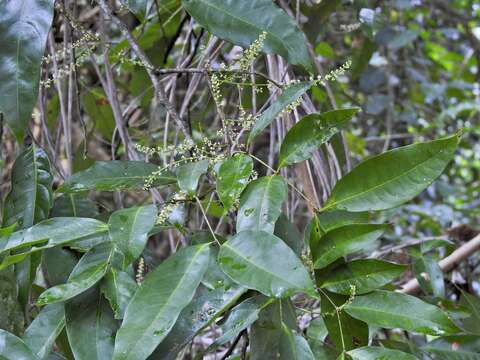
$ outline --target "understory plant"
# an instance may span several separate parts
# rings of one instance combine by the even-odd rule
[[[419,141],[352,160],[345,132],[356,128],[362,110],[353,102],[336,100],[334,90],[360,65],[350,56],[324,72],[292,9],[285,1],[255,0],[120,1],[100,0],[86,4],[47,0],[20,0],[1,3],[0,30],[0,111],[20,149],[11,167],[8,195],[4,198],[0,234],[1,315],[7,318],[0,331],[0,359],[112,359],[119,360],[176,359],[470,359],[478,359],[478,298],[466,293],[461,307],[447,296],[441,268],[428,251],[452,245],[445,239],[424,243],[425,248],[410,252],[414,261],[386,261],[378,251],[380,242],[402,221],[388,214],[415,199],[448,169],[463,136],[457,128],[435,139]],[[85,7],[97,17],[98,31],[81,24],[78,10]],[[64,46],[58,49],[51,23],[64,26]],[[325,92],[319,106],[309,94]],[[416,289],[401,286],[416,277]],[[161,33],[175,41],[152,40]],[[350,24],[345,31],[356,31],[363,25]],[[180,30],[171,32],[172,21]],[[125,20],[135,18],[136,27]],[[167,60],[157,58],[160,50]]]

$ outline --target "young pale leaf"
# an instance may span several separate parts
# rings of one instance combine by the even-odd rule
[[[259,134],[274,121],[276,117],[288,106],[293,103],[299,98],[307,91],[311,88],[313,82],[299,82],[291,85],[284,89],[282,93],[272,104],[272,105],[262,112],[256,121],[250,133],[248,140],[249,143]]]
[[[176,171],[176,175],[178,183],[180,189],[184,191],[190,195],[194,195],[196,193],[200,177],[207,172],[209,164],[209,160],[200,160],[202,161],[193,162],[184,164],[178,167]]]
[[[405,271],[406,266],[383,261],[374,259],[361,259],[346,263],[332,269],[328,272],[322,271],[318,271],[316,274],[317,285],[330,291],[336,293],[347,295],[351,294],[353,286],[355,294],[363,294],[382,287],[401,275]]]
[[[131,190],[139,190],[143,189],[146,179],[159,169],[156,165],[139,161],[129,161],[113,160],[111,161],[97,161],[94,165],[87,169],[74,174],[57,190],[58,192],[71,193],[91,190],[104,191]],[[153,186],[161,186],[175,183],[176,179],[172,173],[166,171],[156,177]]]
[[[163,342],[158,346],[149,358],[153,360],[175,360],[179,352],[203,329],[212,324],[215,320],[236,303],[239,298],[248,290],[239,286],[235,286],[228,288],[219,288],[212,290],[200,286],[195,299],[181,312],[175,325]]]
[[[258,230],[273,233],[275,224],[281,213],[281,207],[287,196],[287,186],[283,178],[279,176],[265,176],[251,182],[244,191],[240,199],[240,207],[238,211],[236,227],[237,232],[245,230]]]
[[[376,346],[368,346],[348,351],[347,353],[351,358],[353,360],[365,360],[384,359],[407,360],[417,360],[417,357],[407,353],[397,350],[390,349]]]
[[[111,261],[111,257],[113,253],[113,243],[106,242],[94,247],[82,257],[75,267],[70,275],[67,283],[55,286],[47,290],[41,294],[37,302],[40,305],[59,302],[68,300],[89,289],[102,279],[107,271]]]
[[[433,335],[441,335],[454,334],[459,332],[459,328],[452,322],[444,312],[437,307],[412,296],[400,293],[380,290],[377,290],[369,294],[355,297],[352,302],[345,307],[345,311],[356,318],[366,322],[371,325],[387,328],[400,328],[409,331]]]
[[[155,224],[157,213],[157,209],[153,204],[147,206],[126,208],[115,211],[110,217],[108,222],[109,230],[109,236],[115,247],[123,256],[123,270],[140,256],[146,245],[149,233],[153,228]]]
[[[106,302],[99,294],[98,289],[95,288],[75,298],[68,301],[65,305],[66,329],[70,346],[76,360],[99,360],[112,359],[113,353],[115,332],[118,327],[111,310]]]
[[[126,272],[118,270],[114,268],[110,268],[103,280],[101,288],[102,292],[109,302],[114,313],[115,319],[123,319],[126,308],[133,297],[138,287],[134,279]]]
[[[0,328],[0,358],[7,360],[40,360],[40,358],[35,355],[23,341],[16,336]]]
[[[438,338],[428,343],[421,348],[423,350],[431,354],[435,355],[435,358],[449,360],[480,360],[480,337],[473,335],[459,335],[457,336],[447,336]]]
[[[54,0],[17,0],[13,1],[2,2],[2,15],[0,19],[0,46],[2,50],[0,61],[0,110],[20,144],[23,140],[24,134],[31,117],[34,106],[37,100],[41,64],[47,38],[52,22],[54,11]]]
[[[253,169],[253,160],[247,155],[238,153],[222,162],[220,166],[216,177],[217,183],[217,193],[221,202],[224,205],[225,213],[231,208],[247,185],[250,176]]]
[[[354,224],[352,225],[347,225],[337,228],[326,233],[312,250],[314,263],[314,268],[319,269],[325,267],[341,257],[363,250],[372,245],[384,232],[389,226],[385,224]]]
[[[297,26],[294,20],[270,0],[241,1],[233,0],[182,0],[185,9],[196,21],[214,35],[240,46],[247,47],[260,37],[264,31],[267,35],[262,48],[264,52],[278,54],[282,56],[294,65],[301,65],[308,71],[313,73],[313,67],[306,44],[306,38]]]
[[[221,246],[218,259],[221,269],[236,282],[249,288],[257,290],[267,296],[282,298],[298,292],[305,292],[312,296],[317,296],[313,283],[307,271],[300,260],[290,248],[278,237],[263,231],[242,231]]]
[[[334,135],[342,129],[359,109],[357,108],[351,108],[349,109],[342,109],[334,110],[320,114],[311,114],[304,117],[289,130],[284,139],[281,145],[279,157],[279,168],[283,167],[309,159],[315,150],[328,141]]]
[[[190,302],[209,264],[209,244],[203,244],[182,249],[166,260],[153,271],[148,274],[131,301],[126,310],[123,323],[117,334],[115,342],[114,360],[138,360],[147,358],[169,333],[174,325],[180,313]]]
[[[65,319],[64,304],[52,304],[44,307],[29,326],[26,330],[23,336],[23,339],[26,345],[41,359],[47,358],[51,351],[56,339],[64,328],[65,324]]]
[[[5,200],[5,204],[3,214],[3,226],[7,226],[12,224],[17,223],[17,229],[27,228],[33,226],[34,224],[47,218],[53,201],[52,196],[52,189],[53,177],[50,170],[50,164],[47,155],[43,150],[32,145],[21,153],[15,161],[12,171],[12,188]]]
[[[449,137],[429,142],[416,144],[398,148],[371,158],[363,162],[338,181],[323,209],[343,209],[355,212],[359,211],[382,210],[398,206],[410,200],[430,185],[443,171],[453,157],[459,141],[459,135],[454,135]]]

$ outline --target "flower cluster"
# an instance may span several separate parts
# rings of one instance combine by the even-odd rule
[[[360,28],[361,27],[361,23],[354,23],[352,24],[346,24],[348,25],[342,24],[340,25],[340,29],[345,32],[352,32]]]

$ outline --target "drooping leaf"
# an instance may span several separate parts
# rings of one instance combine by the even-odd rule
[[[369,324],[387,328],[399,328],[420,333],[435,335],[441,335],[454,334],[459,331],[458,327],[450,320],[444,312],[437,307],[410,295],[394,292],[377,290],[369,294],[355,297],[352,302],[345,307],[345,310],[352,316]]]
[[[107,242],[94,247],[82,257],[73,270],[68,279],[68,283],[55,286],[47,290],[41,294],[37,302],[39,304],[46,304],[59,302],[68,300],[85,291],[92,287],[101,280],[107,271],[110,264],[113,251],[111,243]]]
[[[264,111],[260,115],[256,121],[249,135],[248,142],[250,142],[267,127],[271,124],[280,113],[289,105],[295,102],[299,98],[307,91],[311,88],[313,82],[299,82],[291,85],[284,89],[281,95]]]
[[[108,224],[109,228],[109,236],[115,247],[123,256],[123,270],[140,256],[146,245],[149,233],[153,228],[155,224],[157,212],[156,206],[152,205],[146,206],[134,207],[117,210],[110,216]]]
[[[26,330],[23,339],[26,345],[41,359],[47,358],[52,349],[56,339],[65,326],[65,319],[64,304],[52,304],[44,307],[29,326]]]
[[[104,299],[100,297],[98,289],[94,288],[89,291],[75,298],[68,301],[65,305],[66,329],[70,346],[76,360],[97,360],[112,359],[114,344],[114,336],[118,326],[108,305]]]
[[[327,142],[331,137],[342,129],[359,109],[357,108],[352,108],[348,109],[342,109],[334,110],[319,114],[310,114],[304,117],[289,130],[284,139],[281,145],[279,157],[279,168],[306,160],[323,144]]]
[[[240,195],[247,185],[248,181],[253,169],[253,162],[250,156],[238,153],[224,161],[222,163],[219,168],[216,178],[217,182],[217,194],[224,207],[226,213],[238,199]]]
[[[195,20],[213,34],[240,46],[247,47],[257,39],[264,31],[267,35],[263,45],[263,52],[278,54],[282,56],[292,64],[301,65],[309,72],[313,72],[312,62],[310,58],[306,44],[306,39],[291,17],[269,0],[242,1],[230,0],[182,0],[183,6]]]
[[[321,314],[328,332],[329,337],[335,346],[338,352],[342,351],[343,349],[348,350],[368,344],[369,332],[368,325],[364,322],[354,318],[344,311],[336,311],[336,308],[340,308],[349,302],[349,296],[338,295],[324,290],[321,293]]]
[[[133,278],[126,272],[111,267],[103,279],[102,287],[101,285],[102,292],[108,300],[113,311],[116,319],[123,319],[126,308],[130,302],[138,288],[137,284]]]
[[[7,360],[39,360],[39,358],[35,355],[33,353],[23,341],[16,336],[0,328],[0,358]]]
[[[336,293],[347,295],[352,294],[352,287],[354,288],[353,293],[358,294],[363,294],[382,287],[401,275],[405,271],[406,267],[402,265],[392,263],[374,259],[363,259],[349,262],[333,268],[327,272],[323,271],[318,271],[316,275],[317,285],[330,291]]]
[[[153,352],[172,329],[180,313],[190,302],[208,266],[209,260],[209,244],[186,247],[176,253],[147,275],[142,285],[136,293],[127,308],[122,325],[117,334],[115,342],[114,360],[126,359],[144,359]]]
[[[422,347],[422,350],[434,355],[435,359],[448,360],[480,360],[480,337],[472,335],[459,335],[457,336],[447,336],[438,338],[428,343]]]
[[[275,224],[274,235],[281,239],[294,251],[297,256],[301,255],[303,244],[301,236],[298,230],[294,224],[282,213],[278,219]]]
[[[407,360],[417,360],[417,357],[413,356],[413,355],[396,350],[375,346],[368,346],[348,351],[347,353],[351,358],[353,360],[380,360],[384,359]]]
[[[364,211],[388,209],[400,205],[416,196],[433,182],[443,171],[454,155],[459,139],[458,134],[449,137],[429,142],[421,143],[398,148],[371,158],[363,162],[337,182],[323,209],[342,209],[350,211]]]
[[[97,161],[92,167],[74,174],[56,191],[67,193],[71,193],[91,190],[104,191],[129,190],[139,190],[143,189],[146,179],[153,173],[159,169],[156,165],[139,161],[131,161],[114,160],[110,161]],[[162,175],[157,175],[153,186],[161,186],[171,184],[176,182],[175,176],[166,170]]]
[[[415,276],[423,290],[428,294],[432,294],[438,297],[445,297],[445,286],[443,277],[443,273],[437,262],[432,257],[427,255],[423,255],[416,259],[413,264],[413,269]]]
[[[208,326],[226,311],[235,304],[235,302],[248,290],[239,286],[234,286],[229,288],[218,288],[211,290],[204,287],[200,287],[196,297],[180,314],[173,328],[166,338],[156,349],[149,358],[153,360],[175,360],[177,355],[200,331]]]
[[[33,108],[37,100],[41,63],[54,12],[54,0],[17,0],[3,3],[2,14],[0,21],[0,46],[2,50],[0,57],[0,91],[2,95],[0,99],[0,110],[3,114],[10,128],[16,136],[18,142],[22,142],[25,131],[31,118]]]
[[[316,296],[315,288],[308,272],[293,251],[279,238],[263,231],[242,231],[233,237],[221,246],[218,259],[221,269],[236,282],[249,288],[257,290],[267,296],[274,297],[285,297],[297,292],[306,292],[312,296]]]
[[[90,88],[82,97],[82,104],[89,117],[94,123],[96,128],[105,139],[110,141],[115,130],[115,121],[112,108],[104,91],[101,87]]]
[[[325,267],[341,257],[363,250],[372,245],[384,232],[388,227],[388,225],[382,224],[354,224],[340,227],[328,232],[321,238],[316,246],[312,251],[314,263],[314,268],[319,269]]]
[[[178,183],[180,189],[184,191],[189,195],[193,195],[196,193],[200,177],[207,172],[209,164],[209,160],[201,160],[195,162],[187,163],[179,166],[176,170],[176,175]]]
[[[237,232],[245,230],[259,230],[273,233],[275,224],[281,213],[281,207],[287,196],[287,187],[283,178],[279,176],[265,176],[251,182],[242,194],[240,201],[240,207],[238,211],[236,227]]]

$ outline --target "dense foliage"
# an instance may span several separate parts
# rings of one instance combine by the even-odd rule
[[[480,4],[469,0],[391,0],[387,1],[295,0],[17,0],[0,2],[0,193],[3,204],[0,219],[0,358],[9,360],[278,359],[400,359],[480,359],[480,285],[478,278],[480,238],[477,233],[480,159]]]

